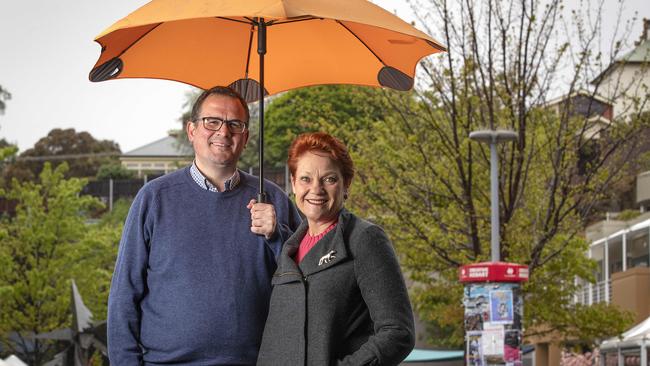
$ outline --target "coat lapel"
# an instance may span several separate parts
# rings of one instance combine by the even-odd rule
[[[304,257],[299,266],[304,276],[308,276],[315,273],[322,271],[345,261],[348,256],[345,237],[346,229],[350,224],[351,215],[347,210],[343,209],[340,214],[338,223],[335,229],[326,234]]]
[[[280,254],[278,258],[278,266],[274,274],[271,283],[275,285],[298,281],[301,281],[303,275],[300,269],[293,259],[292,257],[296,252],[300,243],[308,228],[306,220],[304,220],[293,235],[287,240],[283,246]]]

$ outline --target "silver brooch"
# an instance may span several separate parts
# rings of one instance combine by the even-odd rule
[[[331,251],[322,257],[321,257],[319,261],[318,266],[329,263],[332,260],[336,258],[335,254],[336,252],[337,251],[333,250]]]

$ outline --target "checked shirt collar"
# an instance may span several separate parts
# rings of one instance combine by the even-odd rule
[[[190,168],[190,173],[194,181],[202,188],[211,192],[219,192],[218,188],[209,181],[199,170],[194,160]],[[224,186],[225,187],[224,192],[232,190],[239,184],[240,180],[240,175],[238,170],[235,170],[234,174],[227,180],[225,181]]]

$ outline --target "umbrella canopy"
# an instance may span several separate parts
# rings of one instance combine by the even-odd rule
[[[446,50],[441,44],[396,16],[365,0],[253,0],[241,1],[207,0],[154,0],[114,24],[95,39],[102,47],[101,55],[90,75],[92,82],[118,78],[155,78],[179,81],[204,89],[217,85],[239,86],[243,81],[260,80],[260,61],[256,56],[259,18],[263,18],[266,26],[267,51],[265,59],[265,95],[300,87],[323,84],[351,84],[389,87],[405,91],[412,87],[417,62],[424,56]],[[241,90],[248,101],[259,99],[255,91]]]
[[[260,100],[260,142],[259,146],[260,176],[259,202],[264,202],[263,177],[264,100],[261,96],[306,86],[325,84],[350,84],[388,87],[404,91],[413,88],[416,65],[423,56],[446,50],[441,44],[396,16],[365,0],[153,0],[105,30],[95,40],[102,46],[100,58],[90,73],[90,81],[101,81],[120,78],[153,78],[179,81],[204,89],[219,85],[229,86],[237,90],[248,102]]]

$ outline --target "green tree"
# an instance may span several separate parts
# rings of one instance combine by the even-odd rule
[[[110,220],[99,224],[87,224],[88,213],[102,204],[94,197],[78,195],[85,184],[85,179],[74,178],[66,179],[67,163],[61,164],[54,169],[46,162],[37,182],[21,182],[14,180],[10,189],[2,192],[2,197],[17,202],[15,215],[1,217],[0,226],[0,336],[3,352],[16,354],[30,364],[39,365],[48,360],[58,350],[56,344],[49,341],[33,340],[32,335],[70,327],[72,315],[69,310],[70,279],[75,279],[86,304],[95,316],[96,321],[105,317],[107,295],[122,225]]]
[[[622,332],[631,320],[630,315],[611,306],[585,307],[573,303],[575,276],[594,281],[594,264],[585,255],[588,245],[581,233],[595,206],[621,177],[621,171],[648,122],[635,119],[624,123],[594,124],[591,112],[583,115],[571,113],[572,107],[567,101],[556,113],[543,107],[560,85],[568,94],[586,88],[602,65],[603,56],[595,51],[597,29],[589,28],[582,14],[575,14],[574,22],[578,43],[572,45],[557,37],[562,25],[560,0],[544,3],[537,1],[503,3],[496,1],[454,3],[441,0],[419,2],[418,15],[430,34],[441,34],[449,49],[448,54],[422,61],[422,88],[412,94],[387,93],[391,112],[386,119],[355,135],[358,148],[355,154],[360,181],[351,197],[362,197],[359,207],[386,227],[402,257],[402,264],[416,284],[413,291],[413,299],[420,316],[429,323],[433,336],[445,335],[431,341],[442,346],[459,346],[462,342],[461,286],[457,282],[458,267],[463,264],[490,260],[489,148],[468,139],[469,133],[476,130],[501,128],[517,131],[519,141],[499,146],[499,207],[502,260],[527,264],[531,272],[530,282],[525,286],[527,335],[559,331],[567,337],[588,342]],[[589,145],[598,146],[597,152],[579,169],[579,152]],[[435,13],[440,28],[427,27]],[[569,80],[564,84],[557,76],[561,74]]]
[[[97,140],[87,132],[77,132],[74,128],[64,129],[57,128],[50,131],[47,136],[40,139],[32,148],[25,151],[18,156],[13,163],[8,166],[3,174],[9,183],[13,177],[22,181],[36,179],[43,168],[44,164],[48,161],[55,166],[65,161],[69,165],[66,177],[94,177],[102,164],[117,163],[117,158],[121,152],[118,144],[109,140]]]
[[[132,203],[132,200],[121,198],[114,202],[113,206],[113,210],[104,214],[100,219],[99,224],[98,222],[99,227],[115,227],[120,229],[119,231],[121,232],[121,228],[125,221]]]
[[[0,172],[3,172],[7,166],[15,157],[18,151],[18,147],[16,145],[9,143],[6,139],[2,138],[0,141]],[[0,187],[5,186],[4,179],[4,174],[0,179]]]
[[[182,105],[183,112],[179,118],[178,116],[179,128],[176,130],[172,131],[172,133],[176,138],[177,143],[184,146],[191,147],[187,136],[186,123],[190,120],[191,116],[191,109],[195,101],[203,90],[196,88],[198,89],[193,89],[185,93],[185,99]]]
[[[4,137],[0,141],[0,171],[1,173],[4,169],[7,161],[14,157],[18,150],[17,146],[8,142]],[[5,89],[0,85],[0,114],[3,114],[6,108],[6,101],[11,99],[11,94]],[[0,179],[0,186],[5,185],[1,177]]]
[[[292,141],[301,133],[324,130],[342,138],[369,127],[371,121],[382,120],[384,113],[383,107],[376,99],[378,94],[376,90],[357,86],[339,85],[326,85],[299,89],[283,94],[270,102],[265,117],[266,138],[265,159],[268,165],[282,167],[286,162],[288,149]],[[355,141],[353,138],[347,141]]]
[[[254,168],[259,166],[258,162],[259,160],[259,103],[248,103],[250,116],[248,130],[249,128],[249,138],[246,147],[240,157],[238,166],[240,169],[247,170],[252,167]],[[273,97],[266,99],[266,101],[273,100]],[[268,139],[269,134],[265,133]],[[269,125],[265,122],[265,127]]]
[[[11,94],[7,91],[9,90],[5,89],[0,85],[0,114],[4,113],[6,107],[6,103],[5,102],[11,99]]]
[[[135,176],[134,171],[126,169],[122,164],[118,163],[108,163],[100,166],[97,172],[96,178],[99,180],[114,179],[130,179]]]
[[[0,141],[0,172],[4,170],[7,161],[8,161],[14,157],[18,150],[17,146],[8,142],[4,137]],[[5,89],[0,85],[0,114],[3,114],[6,108],[6,104],[5,101],[11,99],[11,94]],[[0,186],[4,185],[1,177],[0,179]]]

